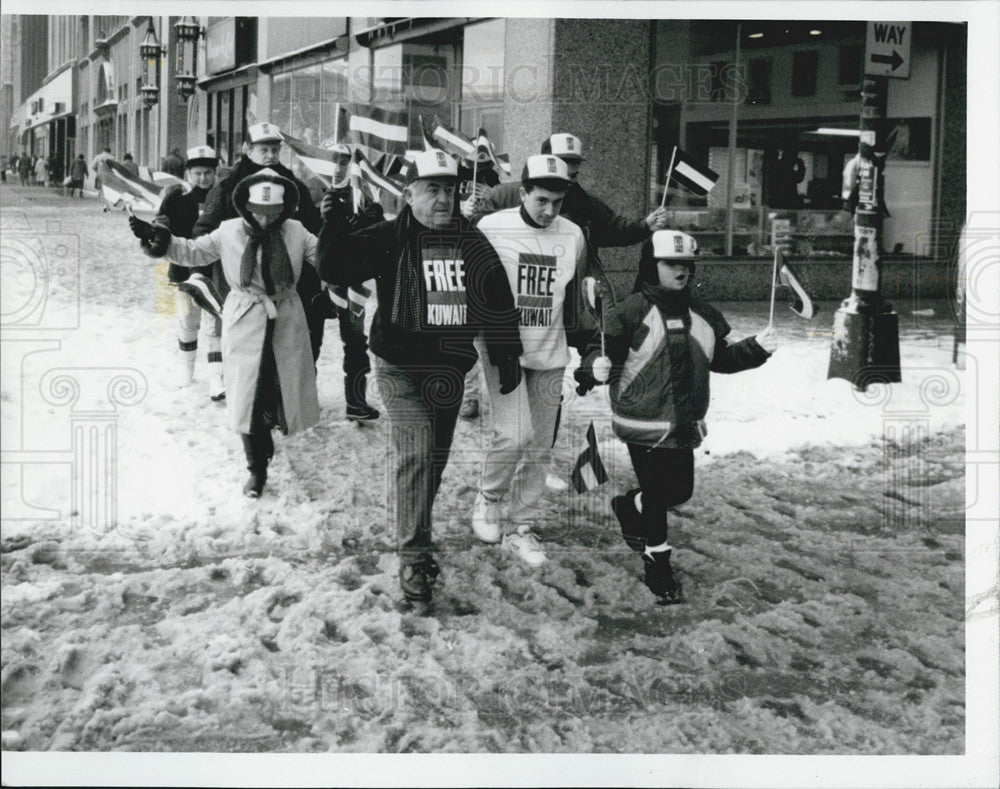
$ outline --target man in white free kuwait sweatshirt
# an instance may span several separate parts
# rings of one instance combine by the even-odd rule
[[[581,348],[588,337],[578,324],[584,311],[577,309],[580,289],[576,283],[586,264],[586,244],[580,227],[558,214],[571,181],[565,162],[553,155],[530,156],[522,172],[521,205],[485,216],[477,226],[495,248],[507,274],[520,317],[519,330],[524,352],[520,360],[524,377],[514,393],[500,398],[499,379],[492,365],[483,365],[490,402],[492,436],[481,476],[471,524],[476,537],[486,542],[499,542],[533,567],[543,564],[546,557],[530,527],[538,515],[538,504],[546,493],[545,481],[559,413],[564,373],[570,359],[569,344]],[[504,537],[503,501],[508,498],[507,533]],[[476,344],[481,358],[486,358],[481,337]]]

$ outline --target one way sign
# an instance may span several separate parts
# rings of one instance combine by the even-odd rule
[[[869,22],[867,26],[865,61],[865,74],[869,76],[886,76],[896,78],[908,78],[910,69],[910,46],[912,22]]]

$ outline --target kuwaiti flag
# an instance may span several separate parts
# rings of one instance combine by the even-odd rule
[[[384,110],[380,108],[354,104],[351,109],[349,128],[357,142],[377,151],[399,155],[403,155],[406,151],[409,138],[407,116],[403,112]]]
[[[328,187],[332,180],[335,166],[332,152],[329,148],[311,145],[286,134],[283,139],[290,149],[307,169],[322,180]]]
[[[179,283],[178,290],[189,295],[199,307],[208,312],[215,318],[221,320],[223,308],[223,300],[212,280],[197,272],[193,272],[186,281]]]
[[[707,167],[701,164],[680,149],[675,146],[673,155],[674,161],[674,166],[670,177],[681,185],[698,195],[707,195],[719,179],[719,175]]]
[[[147,212],[158,212],[165,187],[146,181],[130,172],[115,160],[108,158],[100,162],[99,173],[103,195],[106,202],[113,207],[129,207],[132,211]]]
[[[587,446],[580,455],[572,473],[571,480],[577,493],[583,493],[599,486],[609,479],[599,453],[594,425],[591,421],[586,435]]]
[[[383,173],[381,169],[371,164],[360,150],[355,150],[355,157],[360,177],[372,186],[380,190],[384,190],[397,197],[402,197],[403,185],[402,180],[395,175],[390,176]]]
[[[459,158],[467,157],[471,158],[475,157],[477,148],[474,142],[460,132],[442,123],[434,116],[432,129],[429,140],[425,130],[424,136],[425,148],[440,148]],[[423,122],[421,117],[421,126]]]
[[[795,275],[791,267],[785,262],[783,254],[779,248],[776,253],[779,257],[779,277],[782,285],[790,288],[793,293],[793,299],[790,308],[804,318],[811,319],[816,313],[814,302]]]
[[[477,158],[480,163],[490,161],[507,175],[511,175],[511,168],[508,155],[504,154],[496,154],[490,141],[484,129],[480,128],[477,138],[475,142],[477,150]]]

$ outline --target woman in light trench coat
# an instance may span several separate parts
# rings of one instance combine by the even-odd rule
[[[267,465],[274,452],[270,429],[277,428],[287,435],[315,426],[319,419],[316,376],[304,311],[295,287],[304,264],[316,266],[317,239],[296,220],[288,218],[296,211],[298,199],[296,184],[267,168],[240,181],[231,197],[240,217],[222,222],[215,231],[193,240],[170,236],[167,228],[130,217],[130,224],[148,256],[167,257],[182,266],[195,267],[221,260],[224,275],[231,289],[222,310],[222,356],[230,427],[242,436],[250,476],[242,491],[252,499],[259,496],[266,482]]]

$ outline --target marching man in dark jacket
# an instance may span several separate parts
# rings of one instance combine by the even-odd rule
[[[501,394],[511,393],[520,382],[518,315],[506,276],[496,252],[483,235],[455,213],[456,161],[442,151],[433,149],[415,154],[407,170],[406,206],[397,218],[351,234],[349,213],[335,205],[328,214],[320,237],[320,273],[327,283],[350,286],[375,277],[378,303],[370,337],[382,401],[389,417],[396,470],[395,480],[401,587],[408,602],[423,611],[431,601],[433,585],[440,571],[432,556],[431,512],[450,449],[461,401],[464,377],[477,358],[472,339],[483,332],[490,362],[498,368]]]
[[[356,421],[372,420],[379,417],[379,412],[367,403],[367,378],[371,369],[367,351],[367,342],[364,332],[364,316],[357,317],[351,305],[353,292],[345,286],[336,286],[329,291],[335,311],[332,316],[338,319],[340,335],[344,348],[343,369],[347,418]],[[324,217],[336,205],[338,212],[349,212],[351,231],[358,231],[383,221],[384,213],[381,205],[372,199],[355,211],[353,193],[350,179],[351,147],[345,144],[338,144],[333,147],[334,169],[331,185],[325,193],[321,206],[321,213]]]
[[[690,293],[697,249],[695,239],[678,231],[660,230],[644,246],[640,265],[641,291],[631,294],[604,318],[606,357],[601,356],[599,335],[594,338],[575,374],[580,394],[609,380],[613,431],[627,446],[640,487],[613,498],[611,504],[627,544],[643,556],[646,586],[664,603],[682,602],[681,589],[670,566],[671,548],[667,541],[667,509],[690,500],[694,479],[693,452],[707,432],[704,421],[709,405],[709,372],[732,373],[761,366],[778,347],[778,335],[769,327],[755,337],[731,344],[725,339],[731,329],[720,312]]]
[[[215,230],[225,220],[238,217],[231,199],[235,186],[248,176],[268,168],[294,183],[298,193],[298,205],[292,216],[312,234],[317,234],[322,224],[320,213],[310,197],[308,187],[279,161],[283,136],[278,126],[268,123],[261,123],[250,127],[247,131],[248,150],[229,174],[215,185],[207,196],[203,213],[194,226],[192,237],[196,238]],[[322,344],[328,301],[314,269],[310,265],[303,270],[297,286],[306,314],[314,361],[318,358]],[[224,278],[215,276],[221,295],[225,296],[226,286]]]
[[[181,357],[178,384],[183,387],[190,385],[193,379],[197,353],[199,328],[205,334],[211,400],[218,401],[226,398],[222,371],[221,342],[221,322],[201,309],[190,294],[179,288],[175,291],[178,316],[178,346]],[[218,161],[215,151],[208,146],[198,146],[188,150],[184,165],[184,177],[191,188],[186,193],[180,185],[169,188],[163,198],[155,224],[169,228],[172,235],[184,238],[192,238],[192,231],[202,212],[210,189],[214,186]],[[195,272],[211,278],[211,266],[193,269],[170,262],[168,269],[168,280],[174,287],[185,281]]]

